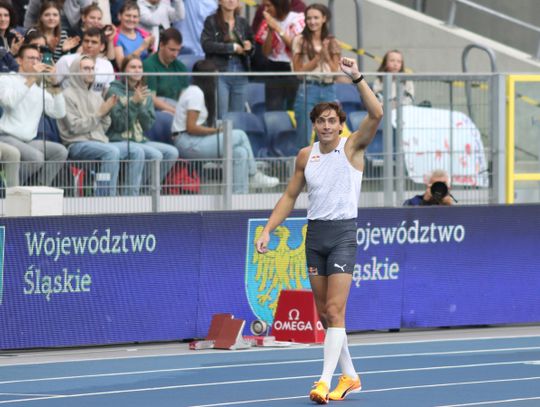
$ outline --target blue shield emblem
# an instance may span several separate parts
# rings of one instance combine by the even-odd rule
[[[301,289],[310,288],[307,272],[305,254],[305,238],[307,227],[306,218],[288,218],[272,232],[268,247],[269,251],[263,255],[259,254],[255,248],[255,243],[268,219],[250,219],[248,225],[245,287],[249,305],[257,318],[266,322],[269,326],[272,324],[280,291],[284,289]]]

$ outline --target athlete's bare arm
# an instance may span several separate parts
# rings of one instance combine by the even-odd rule
[[[293,209],[297,198],[303,189],[306,183],[304,172],[312,147],[308,146],[300,150],[296,158],[294,175],[291,178],[285,191],[277,203],[268,221],[256,243],[256,248],[259,253],[265,253],[270,239],[270,234],[278,225],[282,223]]]
[[[353,165],[358,168],[357,164],[361,163],[363,169],[363,152],[371,142],[376,133],[377,128],[383,115],[383,110],[381,104],[365,80],[362,80],[356,84],[362,100],[367,110],[368,114],[360,124],[359,128],[351,134],[346,143],[345,148],[346,153]],[[355,60],[348,58],[341,58],[340,65],[342,71],[352,79],[356,80],[362,76]]]

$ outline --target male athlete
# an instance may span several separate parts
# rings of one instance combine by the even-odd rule
[[[265,253],[270,239],[270,234],[290,213],[298,196],[306,184],[309,200],[307,216],[308,224],[306,239],[306,257],[310,282],[320,319],[327,329],[324,345],[323,373],[310,392],[310,399],[319,404],[325,404],[330,400],[343,400],[348,393],[360,391],[361,383],[350,356],[345,328],[345,311],[351,283],[357,248],[356,239],[356,223],[364,163],[364,151],[373,139],[383,114],[381,105],[359,71],[356,60],[341,57],[340,66],[343,72],[350,77],[357,87],[368,113],[357,130],[346,139],[340,137],[346,117],[339,104],[334,102],[318,103],[309,114],[319,141],[300,150],[296,159],[295,171],[284,193],[276,205],[256,244],[259,253]],[[339,360],[342,374],[335,389],[330,392],[331,379]]]

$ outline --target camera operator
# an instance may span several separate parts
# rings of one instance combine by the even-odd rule
[[[403,206],[421,206],[444,205],[453,205],[456,200],[449,192],[450,186],[450,180],[446,171],[439,169],[433,171],[430,175],[426,190],[423,194],[414,196],[403,203]]]

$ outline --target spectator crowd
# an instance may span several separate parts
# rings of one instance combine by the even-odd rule
[[[127,162],[124,195],[138,195],[142,186],[150,182],[151,172],[144,162],[160,161],[160,179],[164,181],[178,158],[194,159],[219,158],[223,155],[223,130],[220,123],[227,113],[246,111],[248,78],[241,74],[250,71],[307,73],[305,90],[295,76],[258,77],[264,84],[266,110],[295,110],[298,126],[294,145],[299,149],[311,140],[311,124],[306,121],[306,111],[320,101],[335,100],[334,82],[340,56],[340,47],[329,31],[330,11],[322,4],[305,5],[301,0],[262,0],[251,24],[240,14],[240,0],[0,0],[0,161],[3,171],[2,186],[33,185],[52,185],[65,160],[101,162],[99,172],[108,174],[104,184],[93,192],[97,195],[116,195],[123,160]],[[250,140],[242,129],[234,129],[232,134],[234,193],[246,193],[251,188],[274,188],[280,181],[258,170]],[[379,70],[397,72],[403,70],[403,59],[399,51],[391,51]],[[43,135],[44,121],[52,122],[58,130],[58,141]],[[199,76],[203,73],[224,72],[218,78]],[[408,97],[413,98],[414,87],[407,86]],[[181,60],[197,61],[187,67]],[[196,72],[190,82],[186,72]]]

